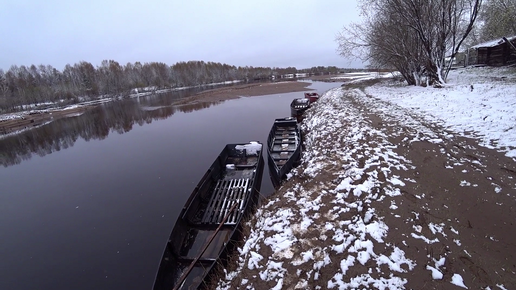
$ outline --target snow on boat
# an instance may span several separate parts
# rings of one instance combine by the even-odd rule
[[[286,117],[288,118],[276,119],[270,131],[267,143],[269,172],[271,177],[272,182],[275,188],[279,187],[282,181],[290,170],[299,163],[301,156],[301,133],[296,118],[290,117]]]
[[[167,242],[154,284],[154,289],[207,289],[210,285],[210,279],[217,265],[226,266],[228,256],[234,250],[235,242],[241,239],[241,228],[242,220],[252,211],[258,200],[264,164],[262,156],[262,144],[258,142],[251,142],[247,144],[227,144],[200,181],[193,191],[182,210]]]
[[[291,116],[294,117],[298,117],[302,115],[306,109],[308,109],[310,105],[310,100],[306,98],[297,98],[292,101],[290,105],[291,111]]]
[[[320,97],[318,93],[314,92],[308,92],[304,93],[305,98],[309,99],[310,103],[316,102],[319,98]]]

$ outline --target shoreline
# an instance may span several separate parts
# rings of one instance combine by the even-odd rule
[[[295,92],[309,91],[313,89],[306,88],[311,84],[309,82],[297,81],[282,81],[284,82],[267,83],[245,84],[207,90],[195,94],[176,101],[171,105],[184,105],[202,103],[210,103],[217,102],[244,97],[248,97]],[[25,111],[0,115],[0,138],[16,134],[48,123],[72,115],[76,116],[83,113],[104,103],[112,101],[119,101],[115,99],[107,100],[102,99],[73,105],[68,108],[59,108]],[[14,116],[9,118],[6,116]]]
[[[422,285],[430,289],[446,289],[460,284],[471,289],[504,288],[516,284],[514,260],[515,212],[516,166],[514,160],[495,148],[485,148],[480,140],[454,131],[436,119],[424,119],[418,109],[409,109],[385,100],[406,91],[408,96],[416,98],[412,87],[403,87],[393,81],[376,80],[349,84],[325,93],[307,112],[301,125],[305,148],[301,165],[292,170],[284,184],[272,195],[265,199],[244,227],[245,236],[236,254],[231,257],[227,268],[221,271],[216,283],[219,289],[357,289],[416,289]],[[481,88],[484,77],[479,70],[477,78],[457,74],[462,81],[448,86],[449,93],[479,99],[484,96],[478,92],[460,90],[463,86]],[[496,85],[514,89],[507,81],[489,81],[490,90]],[[447,92],[443,89],[428,89],[419,97]],[[486,112],[484,107],[476,106],[471,111]],[[461,113],[454,110],[449,112],[460,119]]]

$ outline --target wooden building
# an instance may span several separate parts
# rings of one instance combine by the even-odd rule
[[[473,46],[466,51],[466,61],[465,65],[476,65],[499,66],[516,65],[516,36],[511,36],[513,37],[502,38],[480,44]]]

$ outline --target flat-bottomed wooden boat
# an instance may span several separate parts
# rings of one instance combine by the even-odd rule
[[[301,154],[301,133],[296,118],[290,117],[286,117],[288,118],[276,119],[270,131],[267,142],[269,172],[271,177],[271,180],[275,188],[280,187],[282,179],[286,178],[287,173],[300,162]]]
[[[309,108],[310,104],[310,100],[306,98],[297,98],[292,101],[290,105],[291,111],[291,117],[299,117]]]
[[[304,92],[305,98],[309,99],[310,103],[316,102],[319,98],[320,97],[318,93],[314,92],[306,92],[305,94]]]
[[[234,249],[236,242],[241,239],[241,224],[243,219],[250,214],[258,199],[264,164],[262,154],[262,144],[257,142],[251,142],[247,144],[227,144],[195,188],[179,215],[165,248],[155,281],[153,289],[205,289],[210,286],[212,274],[217,265],[226,266],[228,256]]]

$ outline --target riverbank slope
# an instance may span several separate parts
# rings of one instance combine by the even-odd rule
[[[478,68],[453,71],[444,89],[407,87],[398,81],[377,79],[359,83],[354,82],[326,93],[307,112],[302,125],[305,149],[301,165],[292,172],[284,185],[264,202],[247,225],[246,241],[217,287],[221,289],[459,289],[507,289],[516,284],[516,207],[516,137],[516,101],[516,70]]]

